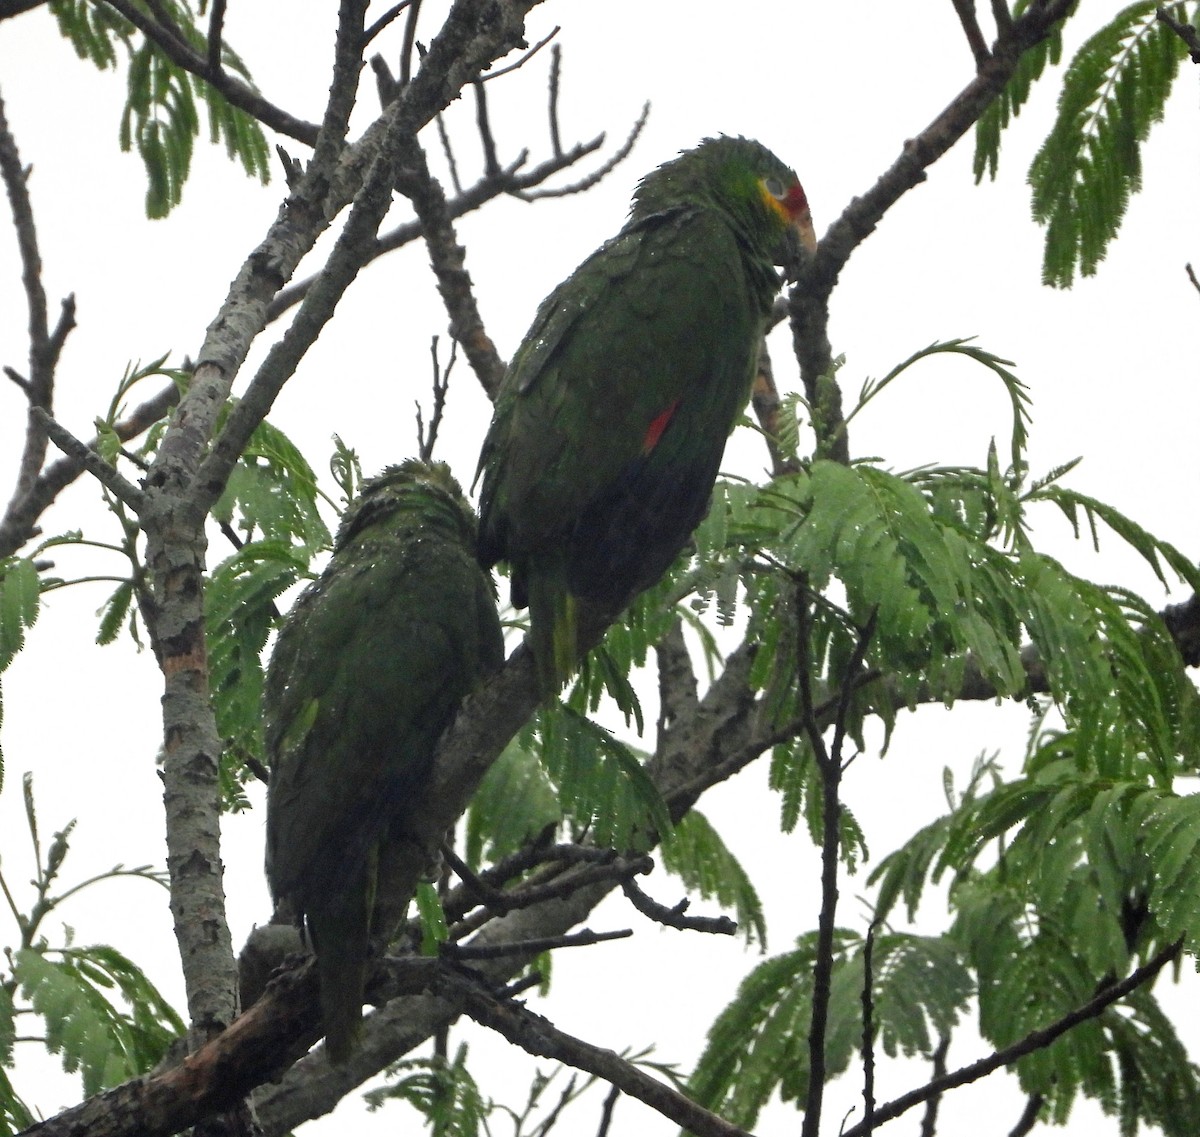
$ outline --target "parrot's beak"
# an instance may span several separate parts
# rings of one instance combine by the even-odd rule
[[[818,248],[810,212],[807,208],[792,222],[793,228],[797,235],[800,243],[809,254],[814,254]]]
[[[808,256],[814,255],[818,246],[809,210],[805,209],[794,217],[786,231],[783,247],[776,262],[784,269],[786,278],[790,283],[798,279],[800,267]]]

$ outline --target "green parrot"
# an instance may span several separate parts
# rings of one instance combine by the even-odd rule
[[[404,813],[426,776],[438,741],[464,697],[503,662],[502,636],[492,583],[474,557],[475,522],[461,491],[446,465],[408,461],[369,481],[344,515],[326,571],[300,597],[279,632],[267,673],[263,701],[265,742],[270,768],[267,807],[266,873],[276,905],[303,923],[316,954],[327,1051],[333,1062],[345,1061],[358,1041],[370,944],[388,939],[395,927],[378,927],[388,897],[376,895],[381,860],[403,832]]]
[[[816,247],[807,199],[795,173],[760,143],[739,137],[709,138],[644,177],[635,193],[628,223],[543,301],[502,382],[478,467],[482,478],[478,548],[481,564],[510,563],[512,604],[530,609],[531,643],[545,693],[556,692],[600,630],[668,568],[706,511],[728,434],[749,396],[760,343],[781,278],[774,265],[795,265],[799,246]]]

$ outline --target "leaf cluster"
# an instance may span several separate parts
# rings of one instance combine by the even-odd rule
[[[66,1073],[80,1072],[87,1095],[152,1069],[164,1056],[169,1046],[185,1032],[183,1021],[141,969],[124,954],[107,944],[76,945],[71,928],[64,926],[60,946],[52,946],[44,931],[47,917],[70,897],[96,884],[122,877],[139,877],[162,885],[162,877],[145,866],[128,869],[120,865],[67,888],[58,885],[75,822],[56,832],[43,853],[30,777],[24,779],[25,812],[35,859],[34,900],[26,912],[18,906],[16,891],[2,873],[0,887],[18,932],[17,946],[5,948],[8,970],[0,969],[0,1135],[13,1134],[33,1122],[3,1069],[13,1067],[18,1018],[37,1016],[43,1025],[42,1043],[50,1053],[59,1054]]]
[[[1093,276],[1122,223],[1131,196],[1142,188],[1142,148],[1153,125],[1162,120],[1167,99],[1188,49],[1182,39],[1158,17],[1156,0],[1140,0],[1125,7],[1080,47],[1065,72],[1054,125],[1029,167],[1033,216],[1046,230],[1042,273],[1044,283],[1057,287],[1070,287],[1076,275]],[[1046,62],[1058,62],[1061,51],[1060,31],[1024,57],[1007,88],[976,124],[975,180],[996,174],[1001,133],[1027,100],[1032,83],[1041,76]],[[1195,17],[1196,5],[1187,3],[1161,5],[1173,19],[1184,24]]]
[[[127,93],[118,137],[123,152],[136,148],[147,175],[146,213],[152,219],[165,217],[181,201],[201,123],[199,103],[206,109],[211,142],[223,141],[229,158],[239,160],[247,174],[269,182],[269,152],[263,131],[255,118],[230,104],[214,86],[182,69],[153,41],[140,35],[131,23],[109,6],[82,0],[51,0],[50,7],[62,33],[79,55],[102,70],[118,67],[118,47],[123,51],[127,65]],[[164,0],[156,6],[171,23],[171,32],[200,54],[206,52],[206,40],[188,0]],[[247,68],[228,44],[221,44],[221,65],[252,86]]]

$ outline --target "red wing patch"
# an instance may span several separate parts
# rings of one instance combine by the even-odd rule
[[[658,443],[664,431],[671,420],[678,406],[679,400],[677,399],[653,419],[647,430],[642,443],[642,454],[649,454]]]

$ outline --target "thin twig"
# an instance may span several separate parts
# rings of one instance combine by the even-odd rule
[[[447,997],[461,1000],[467,1015],[533,1055],[554,1059],[606,1080],[629,1096],[637,1099],[697,1137],[750,1137],[745,1131],[703,1108],[672,1088],[657,1080],[611,1051],[599,1048],[563,1032],[546,1019],[511,1001],[501,1002],[476,983],[443,969],[436,980],[435,988]]]
[[[528,157],[524,153],[493,177],[482,177],[476,183],[447,202],[447,213],[451,221],[478,209],[489,201],[504,194],[526,198],[523,190],[539,185],[550,177],[599,149],[603,144],[605,136],[601,135],[585,143],[578,144],[560,158],[552,158],[522,173],[518,173]],[[382,234],[375,240],[364,265],[419,238],[424,234],[420,220],[412,220]],[[280,290],[268,306],[268,322],[277,319],[292,307],[301,302],[315,281],[315,275]],[[452,178],[457,180],[457,168],[452,166]]]
[[[422,0],[412,0],[406,21],[400,59],[400,75],[399,80],[401,87],[407,86],[412,76],[412,59],[415,41],[416,27],[419,16]]]
[[[942,1096],[940,1093],[931,1096],[927,1101],[921,1124],[920,1137],[935,1137],[937,1124],[937,1119]],[[950,1036],[942,1036],[932,1058],[932,1077],[936,1079],[946,1075],[946,1060],[950,1044]]]
[[[862,1037],[864,1125],[868,1134],[873,1129],[875,1102],[874,1087],[875,1075],[874,1033],[873,956],[875,937],[879,922],[878,918],[872,920],[866,935],[863,952],[863,963],[864,975],[861,995],[862,1009]]]
[[[476,123],[483,151],[485,176],[494,176],[500,169],[495,141],[491,128],[488,110],[486,91],[481,80],[472,84],[476,103]]]
[[[221,71],[221,64],[223,29],[226,10],[226,0],[212,0],[207,41],[207,65],[209,74],[215,76]]]
[[[615,1105],[621,1094],[619,1087],[613,1086],[604,1101],[601,1114],[601,1121],[597,1131],[597,1137],[606,1137],[609,1132]]]
[[[975,12],[974,0],[951,0],[957,13],[969,46],[975,60],[977,68],[982,67],[990,57],[986,42],[981,31]]]
[[[1185,266],[1187,275],[1193,286],[1200,293],[1200,282],[1190,262]]]
[[[444,372],[441,370],[438,357],[438,336],[433,336],[431,343],[431,352],[433,372],[433,407],[427,437],[425,429],[420,402],[416,402],[416,411],[419,455],[421,460],[427,463],[431,461],[443,415],[450,377],[456,359],[457,349],[457,341],[451,340],[450,357]]]
[[[553,155],[558,156],[561,152],[561,136],[558,111],[561,74],[561,47],[557,43],[552,50],[552,60],[549,78],[549,97],[548,102],[549,126]]]
[[[633,934],[631,928],[606,932],[594,932],[589,929],[584,929],[579,932],[549,937],[484,945],[461,944],[444,942],[438,946],[442,955],[461,960],[488,960],[519,955],[535,955],[560,948],[588,946],[607,941],[630,938]]]
[[[628,156],[645,126],[652,105],[647,101],[624,142],[611,158],[590,175],[568,186],[550,189],[515,191],[514,196],[526,201],[568,196],[586,191],[598,183]],[[603,141],[603,134],[597,141]]]
[[[813,976],[811,1019],[809,1037],[809,1083],[801,1137],[816,1137],[820,1130],[824,1084],[826,1076],[826,1035],[831,994],[840,853],[841,815],[840,786],[843,770],[842,749],[846,733],[846,720],[854,689],[853,678],[860,670],[875,627],[875,611],[860,631],[852,654],[847,666],[835,717],[833,738],[828,748],[824,742],[822,722],[813,714],[812,691],[808,677],[812,654],[809,602],[802,597],[798,598],[800,626],[798,661],[801,677],[802,711],[806,719],[805,727],[821,776],[822,793],[821,900]]]
[[[550,32],[520,56],[516,61],[495,70],[490,70],[481,76],[480,82],[487,82],[515,71],[521,68],[555,37],[559,34],[561,27],[555,26]]]
[[[1169,11],[1160,4],[1156,9],[1156,16],[1157,20],[1167,25],[1176,35],[1180,37],[1188,49],[1190,57],[1193,63],[1200,64],[1200,34],[1195,27],[1190,24],[1181,22],[1173,17]]]
[[[79,462],[81,466],[94,476],[118,498],[136,512],[140,510],[144,501],[144,493],[127,480],[97,452],[72,434],[41,407],[30,407],[30,415],[36,419],[52,441],[67,455]]]
[[[459,244],[442,187],[430,172],[424,151],[416,140],[409,138],[400,145],[404,172],[398,180],[398,187],[411,201],[419,219],[440,295],[450,319],[450,334],[463,348],[469,362],[484,389],[493,397],[506,368],[487,332],[475,296],[470,276],[465,267],[465,249]]]
[[[1044,1096],[1039,1093],[1031,1093],[1028,1098],[1024,1109],[1016,1124],[1007,1137],[1027,1137],[1037,1123],[1044,1100]]]
[[[712,934],[733,935],[737,932],[737,923],[727,916],[711,917],[689,917],[684,914],[690,902],[686,897],[670,909],[654,900],[639,887],[633,879],[627,879],[621,884],[624,893],[638,911],[657,923],[681,930],[699,931]]]
[[[385,12],[372,24],[364,31],[363,40],[364,51],[366,46],[394,21],[396,17],[411,4],[413,0],[401,0]]]

